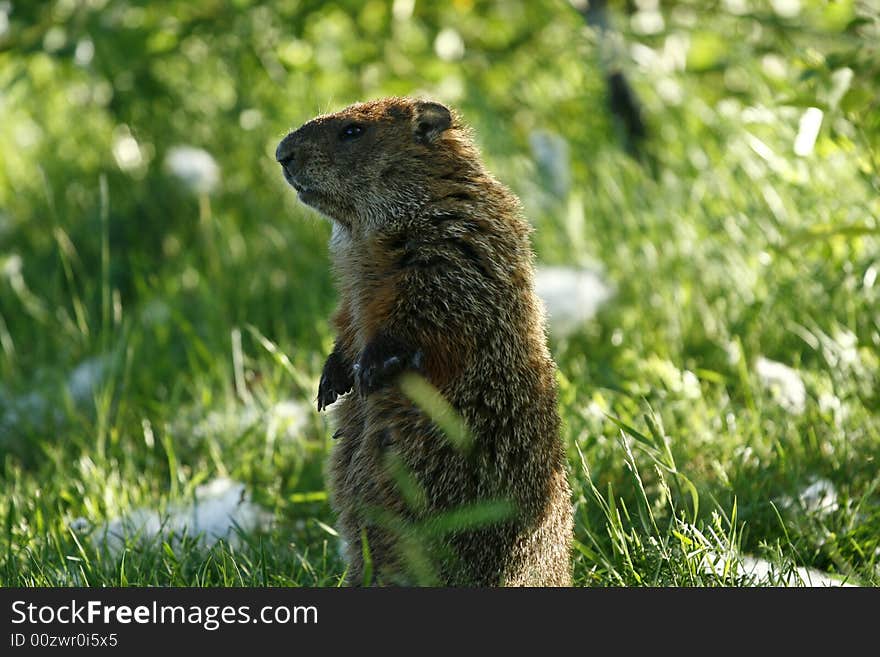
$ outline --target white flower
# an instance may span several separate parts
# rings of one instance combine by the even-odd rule
[[[182,505],[173,505],[164,513],[144,508],[137,508],[122,517],[107,522],[93,532],[92,538],[96,545],[105,544],[113,554],[118,554],[129,540],[145,542],[155,539],[164,539],[172,534],[179,538],[185,533],[189,538],[195,538],[201,545],[210,546],[222,539],[234,544],[238,542],[237,528],[244,532],[251,532],[268,527],[271,522],[271,514],[251,500],[242,483],[225,478],[218,478],[196,488],[193,503]]]
[[[804,413],[806,401],[806,389],[797,371],[781,363],[759,356],[755,363],[755,370],[761,382],[771,393],[778,404],[791,413],[798,415]]]
[[[70,529],[77,534],[82,534],[88,531],[91,527],[91,523],[85,518],[81,517],[77,517],[72,520],[68,525],[69,529]]]
[[[94,54],[94,45],[91,39],[85,38],[78,42],[75,50],[74,59],[76,63],[81,66],[87,66],[92,61]]]
[[[305,427],[307,422],[309,407],[302,402],[291,400],[285,400],[277,403],[266,411],[267,434],[273,441],[276,436],[281,436],[291,440],[296,439]]]
[[[796,155],[803,157],[810,155],[812,152],[821,127],[823,117],[823,113],[821,109],[814,107],[809,107],[800,118],[798,131],[795,140],[793,149]]]
[[[392,7],[392,14],[395,20],[401,21],[405,21],[411,18],[412,16],[415,4],[415,0],[394,0]]]
[[[799,498],[801,504],[804,509],[811,513],[823,516],[835,511],[839,508],[837,492],[832,482],[825,479],[818,479],[811,484],[800,493]]]
[[[739,574],[755,578],[756,583],[775,584],[787,587],[853,587],[859,585],[849,582],[845,583],[826,573],[811,568],[799,567],[790,570],[781,568],[766,560],[749,556],[743,556]]]
[[[461,59],[465,51],[465,45],[460,35],[455,29],[447,27],[440,31],[437,36],[434,43],[434,50],[438,57],[446,61],[451,61]]]
[[[701,397],[701,388],[699,380],[695,373],[689,370],[682,370],[682,392],[685,397],[689,399],[696,399]]]
[[[186,145],[181,145],[170,148],[165,159],[165,166],[172,174],[182,181],[185,186],[195,193],[209,193],[215,189],[219,182],[220,174],[219,166],[211,154],[202,149]]]
[[[589,270],[555,266],[537,267],[535,278],[536,292],[545,304],[550,332],[559,338],[569,335],[595,315],[600,305],[612,296],[612,291],[596,273]]]
[[[262,419],[262,410],[251,403],[242,407],[233,406],[218,410],[211,411],[191,428],[192,435],[199,438],[206,438],[224,434],[241,435],[256,426]],[[188,425],[184,424],[180,429],[181,433],[188,430]]]
[[[114,130],[114,138],[112,147],[112,151],[117,164],[121,170],[129,172],[134,171],[141,167],[144,163],[144,157],[138,142],[131,133],[129,128],[123,125]]]
[[[781,17],[786,18],[791,18],[798,15],[801,10],[801,4],[800,0],[771,0],[771,5],[775,13]]]
[[[734,577],[749,578],[753,586],[813,587],[854,587],[859,585],[850,581],[845,583],[840,579],[812,568],[796,567],[791,569],[783,568],[767,560],[747,555],[725,554],[710,550],[702,556],[701,569],[706,573],[713,573],[719,576],[723,574],[726,564],[735,565]]]
[[[106,357],[98,356],[84,361],[75,367],[68,378],[67,387],[72,398],[79,403],[85,402],[91,398],[95,390],[100,384],[104,376],[106,367]]]

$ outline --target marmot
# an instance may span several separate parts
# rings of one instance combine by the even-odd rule
[[[337,113],[317,117],[283,138],[275,156],[300,200],[333,220],[330,249],[341,300],[332,322],[338,334],[319,381],[318,410],[335,402],[336,434],[328,468],[330,497],[346,547],[349,582],[409,585],[486,586],[509,585],[562,586],[571,584],[572,503],[557,405],[556,366],[548,351],[543,308],[533,289],[533,253],[518,199],[485,169],[472,138],[457,114],[440,103],[408,98],[388,98],[352,105]],[[403,386],[405,372],[418,373],[439,393],[439,407],[455,409],[470,438],[465,444],[451,439]]]

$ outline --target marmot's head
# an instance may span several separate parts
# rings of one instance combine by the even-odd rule
[[[319,116],[285,137],[277,147],[276,158],[281,165],[285,178],[297,191],[300,200],[345,226],[360,222],[375,223],[415,213],[437,195],[437,186],[460,170],[462,162],[475,162],[476,152],[456,116],[445,106],[435,102],[405,98],[388,98],[352,105],[337,113]]]

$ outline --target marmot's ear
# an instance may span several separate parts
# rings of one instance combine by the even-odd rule
[[[416,141],[428,144],[434,142],[452,123],[452,117],[449,109],[439,103],[428,101],[420,101],[416,104],[413,116],[413,131]]]

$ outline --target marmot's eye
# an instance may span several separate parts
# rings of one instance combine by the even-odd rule
[[[343,141],[354,139],[360,136],[365,132],[365,128],[360,125],[352,123],[344,127],[340,133],[339,139]]]

